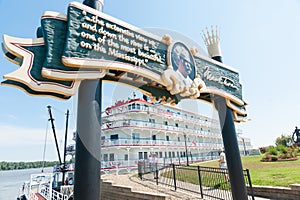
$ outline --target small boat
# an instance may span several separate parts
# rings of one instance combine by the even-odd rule
[[[74,179],[74,164],[67,164],[64,169],[57,165],[53,167],[53,173],[46,173],[32,174],[29,182],[25,182],[20,189],[19,194],[16,200],[73,200],[73,184],[72,180]],[[62,180],[63,174],[65,174],[65,180],[63,183]]]
[[[29,181],[26,182],[21,186],[17,200],[73,200],[74,167],[74,163],[66,163],[66,155],[70,153],[73,155],[74,150],[74,146],[69,144],[68,148],[66,144],[67,139],[66,134],[67,136],[69,110],[67,111],[66,124],[64,156],[63,162],[61,161],[60,154],[57,143],[54,121],[51,110],[51,106],[47,106],[50,118],[49,119],[51,122],[59,159],[59,164],[55,165],[53,169],[52,173],[42,173],[36,174],[32,174]]]

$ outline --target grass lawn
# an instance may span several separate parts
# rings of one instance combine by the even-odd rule
[[[256,156],[246,156],[242,157],[243,169],[249,169],[252,183],[253,185],[272,186],[280,186],[287,187],[291,184],[300,184],[300,159],[295,161],[265,162],[261,162],[262,155]],[[215,159],[214,161],[202,163],[197,163],[203,166],[214,167],[218,167],[218,163]]]

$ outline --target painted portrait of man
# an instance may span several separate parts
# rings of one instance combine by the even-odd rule
[[[184,44],[180,42],[177,42],[172,46],[171,51],[171,63],[173,68],[178,74],[186,84],[188,86],[190,86],[195,77],[195,63],[192,55],[189,50]]]

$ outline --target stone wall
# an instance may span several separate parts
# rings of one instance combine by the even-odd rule
[[[101,199],[104,200],[170,200],[171,198],[170,196],[159,193],[153,193],[145,192],[133,191],[131,187],[127,186],[120,185],[114,184],[110,181],[109,180],[101,179]]]
[[[281,187],[263,186],[253,186],[253,191],[255,196],[263,197],[272,199],[281,200],[299,200],[300,198],[300,184],[293,184],[289,186],[291,187]]]

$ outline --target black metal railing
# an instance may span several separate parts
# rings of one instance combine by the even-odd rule
[[[178,189],[194,193],[200,197],[204,199],[212,199],[227,200],[232,199],[231,184],[230,185],[228,170],[222,170],[218,168],[207,167],[197,166],[189,166],[179,165],[173,164],[165,165],[158,163],[151,163],[142,161],[138,163],[138,167],[139,177],[144,180],[153,181],[158,185],[159,184],[166,186],[171,187],[175,190],[179,190]],[[246,184],[248,191],[248,200],[254,200],[253,192],[251,183],[250,174],[248,169],[243,170]]]

